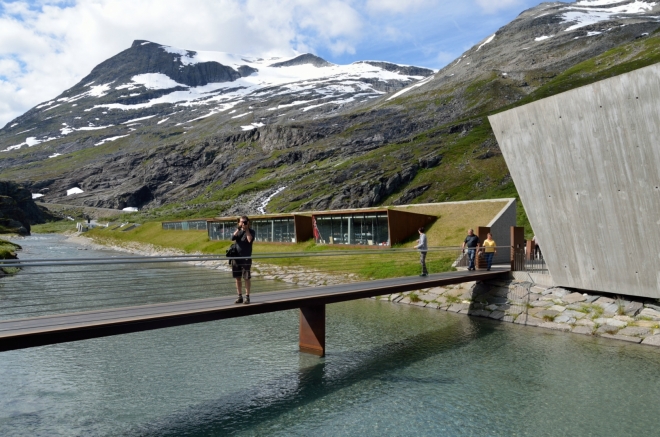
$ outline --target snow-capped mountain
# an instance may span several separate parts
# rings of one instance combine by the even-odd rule
[[[172,203],[182,215],[201,210],[224,214],[320,209],[515,196],[516,192],[486,117],[489,113],[535,100],[660,61],[660,0],[582,0],[572,3],[543,3],[520,14],[517,18],[465,52],[441,71],[374,61],[337,66],[310,54],[274,59],[181,50],[146,41],[136,41],[132,47],[99,65],[73,88],[31,110],[0,130],[0,177],[21,181],[45,202],[116,208],[147,208],[157,217],[159,206]]]
[[[100,145],[137,135],[145,125],[164,129],[181,126],[185,131],[195,128],[195,122],[220,114],[219,126],[223,130],[245,131],[286,120],[313,118],[337,109],[358,105],[422,80],[435,72],[429,69],[382,62],[365,61],[346,65],[334,65],[310,53],[288,58],[251,58],[219,52],[183,50],[146,41],[135,41],[131,48],[102,63],[76,85],[52,100],[42,103],[9,124],[0,133],[0,151],[6,153],[41,145],[40,151],[31,153],[33,159],[49,159],[86,147]],[[75,145],[70,141],[75,136]]]

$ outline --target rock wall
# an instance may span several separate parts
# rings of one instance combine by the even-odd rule
[[[481,317],[528,326],[537,327],[585,335],[590,335],[660,347],[660,304],[656,301],[614,297],[592,293],[582,293],[560,287],[542,285],[521,278],[501,281],[472,282],[445,287],[439,287],[404,293],[398,293],[379,297],[380,299],[401,304],[407,304]]]
[[[0,224],[6,231],[26,235],[30,234],[30,225],[35,224],[44,223],[46,219],[47,213],[37,206],[33,200],[31,192],[21,185],[8,181],[0,181]]]

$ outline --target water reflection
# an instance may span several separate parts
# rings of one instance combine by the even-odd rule
[[[244,433],[252,430],[282,427],[279,419],[291,413],[318,402],[332,394],[351,387],[355,384],[367,382],[373,386],[384,382],[391,384],[452,384],[452,378],[422,377],[397,375],[396,372],[412,364],[452,349],[460,348],[471,341],[476,336],[488,335],[493,330],[486,326],[476,330],[468,318],[456,319],[440,330],[418,334],[397,342],[384,345],[368,351],[346,352],[338,354],[330,359],[318,359],[301,355],[301,369],[244,391],[236,392],[216,400],[192,406],[185,411],[155,423],[140,426],[126,435],[155,436],[186,436],[227,435],[240,432]]]
[[[417,307],[362,300],[327,307],[327,357],[322,359],[297,353],[298,312],[289,311],[9,352],[0,355],[0,436],[117,436],[309,435],[322,436],[349,435],[547,436],[564,435],[656,435],[660,394],[660,351],[647,347],[496,322]]]

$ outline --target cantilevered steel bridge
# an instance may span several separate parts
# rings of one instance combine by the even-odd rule
[[[509,266],[496,266],[491,271],[481,270],[471,271],[463,270],[433,273],[433,269],[465,264],[464,256],[454,248],[430,248],[427,259],[431,273],[428,277],[406,276],[377,280],[379,269],[400,269],[403,275],[417,262],[418,251],[399,249],[288,254],[254,255],[251,305],[235,304],[235,288],[224,257],[200,256],[94,258],[67,260],[18,260],[0,262],[0,268],[21,268],[17,273],[0,278],[0,351],[6,351],[150,330],[293,309],[300,309],[299,345],[301,351],[323,356],[325,352],[325,305],[369,297],[475,281],[491,280],[508,276]],[[306,279],[313,278],[313,286]]]

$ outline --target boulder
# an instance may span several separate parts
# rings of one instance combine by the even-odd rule
[[[602,334],[601,337],[606,338],[618,340],[631,342],[634,343],[639,343],[643,340],[641,338],[626,336],[627,335],[613,334]]]
[[[638,313],[638,317],[642,318],[649,318],[653,320],[657,320],[660,321],[660,312],[650,308],[645,308]]]
[[[592,335],[593,331],[591,327],[585,326],[575,326],[571,332],[578,334],[588,335]]]
[[[660,346],[660,335],[652,335],[654,336],[646,337],[642,342],[642,344],[654,346]]]
[[[565,302],[569,304],[574,304],[579,302],[583,302],[587,300],[587,297],[579,293],[572,293],[567,295],[566,295],[561,299]]]
[[[651,334],[651,330],[649,328],[630,326],[627,327],[618,332],[619,335],[623,335],[637,337],[643,337],[647,336]]]

